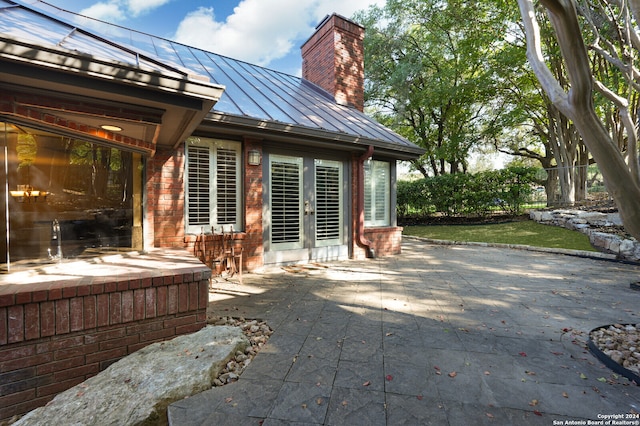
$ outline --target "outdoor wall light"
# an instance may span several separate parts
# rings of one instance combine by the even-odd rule
[[[261,152],[258,150],[249,150],[248,153],[248,164],[254,166],[260,165],[261,163]]]
[[[113,132],[119,132],[123,130],[121,127],[113,125],[101,125],[100,127],[104,130],[105,130]]]

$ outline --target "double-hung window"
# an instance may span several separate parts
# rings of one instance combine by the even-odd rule
[[[364,162],[364,169],[365,183],[364,194],[365,226],[390,226],[390,198],[391,186],[390,163],[382,161],[369,160]]]
[[[213,226],[217,232],[222,225],[227,229],[231,224],[236,231],[242,229],[241,200],[242,188],[241,181],[241,144],[237,142],[206,138],[191,137],[186,141],[186,201],[186,232],[192,234],[197,234],[202,231],[211,232]]]

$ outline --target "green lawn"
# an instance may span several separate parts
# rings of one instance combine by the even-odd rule
[[[591,246],[587,236],[577,231],[573,231],[560,227],[540,224],[534,221],[517,221],[505,223],[480,225],[446,225],[404,226],[403,235],[424,237],[432,239],[467,242],[480,242],[493,243],[514,244],[543,247],[590,251],[598,251]]]

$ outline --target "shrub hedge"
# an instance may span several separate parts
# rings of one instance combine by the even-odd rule
[[[411,181],[398,181],[397,188],[397,212],[399,218],[427,216],[439,213],[447,216],[466,215],[486,216],[497,211],[501,211],[511,215],[517,215],[522,213],[524,205],[530,197],[536,183],[535,179],[537,168],[513,167],[495,171],[487,171],[474,174],[448,174]]]

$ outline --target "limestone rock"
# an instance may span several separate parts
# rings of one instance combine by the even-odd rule
[[[68,425],[124,425],[167,424],[166,411],[168,404],[211,388],[214,380],[238,350],[243,352],[250,343],[240,328],[225,326],[208,326],[197,332],[177,337],[170,341],[152,344],[118,361],[99,374],[58,395],[45,406],[32,411],[14,424],[21,425],[61,424]]]
[[[633,252],[636,246],[636,243],[632,240],[628,239],[624,239],[620,244],[620,253],[630,257],[631,256],[633,255]]]
[[[586,234],[590,227],[588,224],[576,224],[575,226],[575,230],[577,230]]]
[[[537,222],[541,222],[542,221],[543,213],[547,213],[545,212],[536,210],[532,210],[529,214],[530,219]]]
[[[577,217],[586,221],[590,223],[595,223],[602,222],[607,220],[607,214],[599,212],[590,212],[580,211],[577,213]]]
[[[590,333],[590,338],[594,344],[615,362],[630,370],[635,373],[640,372],[640,352],[636,352],[640,344],[640,332],[637,325],[627,324],[628,325],[614,324],[607,327],[594,330]]]
[[[608,213],[607,216],[607,220],[617,226],[622,226],[623,224],[621,219],[619,213]]]
[[[621,228],[622,223],[619,213],[606,213],[591,211],[558,209],[550,211],[530,211],[530,218],[541,223],[550,224],[578,231],[588,236],[592,245],[601,252],[613,254],[619,258],[635,261],[640,261],[640,243],[633,238],[629,239],[616,228]]]

